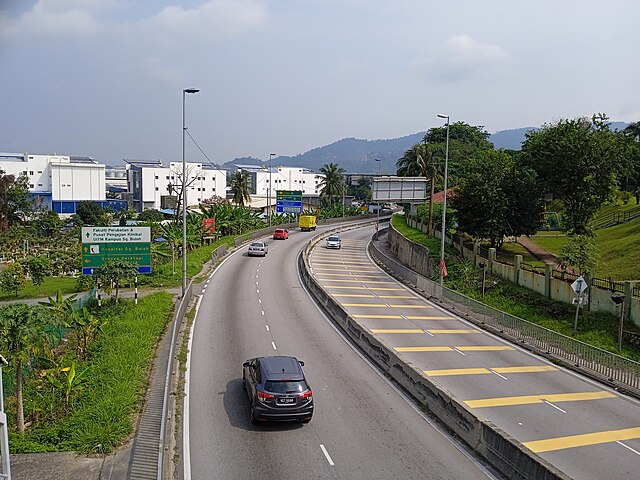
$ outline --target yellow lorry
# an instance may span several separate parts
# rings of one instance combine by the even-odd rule
[[[299,226],[301,231],[307,231],[316,230],[316,215],[301,215],[299,218]]]

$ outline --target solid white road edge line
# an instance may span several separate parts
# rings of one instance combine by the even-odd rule
[[[278,350],[277,349],[275,342],[271,341],[273,342],[271,342],[274,350]]]
[[[334,463],[328,452],[323,444],[320,444],[320,447],[328,462],[330,466],[334,466]]]
[[[189,337],[187,348],[187,357],[185,367],[184,395],[183,406],[183,476],[184,480],[191,480],[190,455],[189,430],[189,404],[190,366],[191,352],[193,335],[192,334],[194,329],[198,311],[203,297],[199,296],[195,309],[195,313],[191,328],[188,333]]]

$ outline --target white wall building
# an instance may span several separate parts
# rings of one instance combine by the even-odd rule
[[[167,210],[175,208],[182,183],[182,162],[170,162],[168,167],[164,166],[161,160],[151,161],[126,160],[128,188],[132,204],[132,208],[140,212],[147,209]],[[186,206],[194,206],[205,200],[216,196],[225,198],[226,192],[226,171],[222,170],[200,163],[191,163],[186,163],[187,171]]]
[[[110,203],[118,210],[126,207],[117,202],[106,202],[105,165],[97,162],[91,157],[53,155],[0,153],[0,168],[6,173],[17,177],[23,174],[27,176],[31,195],[40,197],[47,206],[58,213],[75,213],[75,208],[80,201],[97,201]]]

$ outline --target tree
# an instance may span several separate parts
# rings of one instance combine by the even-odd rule
[[[105,217],[105,213],[102,207],[100,207],[95,201],[82,201],[78,203],[76,211],[77,216],[81,219],[83,225],[100,226],[107,226],[109,221]]]
[[[18,296],[18,291],[26,286],[26,275],[23,267],[18,261],[10,264],[7,268],[0,273],[0,289],[5,292],[10,293],[15,293],[16,297]]]
[[[29,365],[32,360],[40,355],[50,355],[55,339],[48,327],[53,323],[51,318],[42,309],[22,304],[17,304],[0,307],[0,349],[9,363],[15,369],[16,379],[16,397],[18,432],[23,433],[25,429],[23,394],[23,368]]]
[[[51,265],[49,259],[45,256],[31,256],[26,259],[26,265],[30,276],[34,285],[38,286],[42,284],[47,277],[51,274]]]
[[[153,209],[149,209],[143,211],[138,214],[137,219],[142,222],[159,222],[164,220],[164,214],[157,210]]]
[[[233,202],[238,205],[244,206],[246,200],[248,203],[251,199],[249,191],[249,177],[247,172],[238,171],[231,177],[230,188],[233,195]]]
[[[567,241],[562,248],[558,260],[561,266],[565,269],[570,266],[576,267],[581,275],[590,273],[594,270],[596,265],[597,251],[593,235],[569,235]]]
[[[625,190],[633,192],[636,198],[636,203],[640,205],[640,121],[629,124],[622,132],[622,134],[626,140],[627,150],[627,155],[629,159],[629,168],[625,175],[626,184],[628,181],[630,184],[625,185]]]
[[[29,197],[29,189],[28,178],[22,174],[17,178],[13,175],[6,175],[4,171],[0,169],[0,231],[4,232],[14,225],[22,222],[24,214],[31,209]]]
[[[548,193],[552,194],[563,202],[569,229],[578,234],[589,233],[589,222],[605,201],[609,199],[622,173],[628,168],[627,161],[623,155],[625,150],[620,137],[609,129],[604,115],[594,115],[592,119],[580,118],[569,120],[561,120],[555,124],[544,125],[541,130],[528,132],[523,147],[521,162],[534,170]]]
[[[61,228],[63,227],[64,223],[55,211],[47,209],[41,211],[36,214],[32,227],[36,228],[37,236],[40,236],[49,238],[54,237],[59,234]]]
[[[433,237],[433,199],[435,192],[435,184],[439,161],[438,155],[442,152],[440,146],[427,144],[425,139],[425,143],[421,144],[416,144],[410,149],[406,151],[402,158],[396,162],[398,176],[421,176],[429,179],[430,187],[430,196],[428,200],[429,205],[428,228],[428,235]]]
[[[491,246],[500,249],[506,236],[516,236],[535,233],[539,225],[543,209],[542,194],[532,170],[527,168],[518,168],[511,156],[502,150],[478,151],[467,163],[464,171],[461,175],[459,184],[452,199],[452,207],[457,210],[456,215],[459,229],[478,239],[486,239],[490,241]]]
[[[94,269],[93,276],[97,284],[102,285],[106,292],[110,292],[113,287],[115,290],[115,300],[118,301],[119,287],[128,281],[131,281],[137,274],[137,267],[135,264],[121,260],[109,260],[102,265]]]
[[[327,206],[333,203],[336,197],[343,197],[345,190],[344,169],[335,163],[330,163],[322,166],[319,171],[325,176],[320,182],[319,185],[321,187],[320,196],[322,202],[323,200]]]

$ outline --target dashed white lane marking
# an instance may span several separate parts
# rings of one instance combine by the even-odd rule
[[[261,293],[260,292],[258,288],[257,290],[257,294]]]
[[[453,348],[453,350],[460,354],[464,356],[466,356],[466,354],[458,349],[457,348]]]
[[[201,291],[202,294],[204,294],[206,290],[206,287],[204,287]]]
[[[492,373],[496,375],[505,380],[508,380],[508,378],[492,370],[490,370],[491,372]]]
[[[262,303],[260,298],[259,300],[258,298],[258,302],[261,304]]]
[[[270,331],[270,329],[268,325],[265,325],[267,331]]]
[[[640,452],[625,444],[620,441],[617,441],[615,442],[622,446],[637,454],[638,455],[640,455]]]
[[[272,343],[271,341],[274,350],[277,350],[277,348],[275,344],[276,343],[272,341]]]
[[[567,412],[559,407],[550,402],[546,400],[543,400],[544,403],[555,408],[561,412],[566,414]]]
[[[264,310],[261,310],[262,317],[263,316],[265,316]]]
[[[328,452],[323,444],[320,444],[320,447],[328,462],[330,466],[334,466],[334,463]]]

